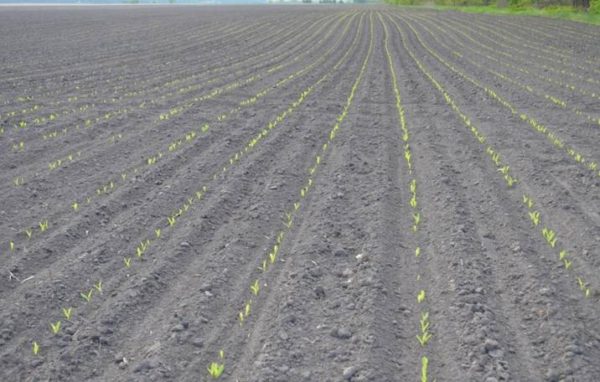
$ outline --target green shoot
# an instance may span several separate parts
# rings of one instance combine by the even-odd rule
[[[168,222],[169,226],[173,226],[175,224],[176,220],[176,218],[174,217],[168,217],[167,220],[168,218]]]
[[[569,259],[564,259],[563,261],[565,268],[565,269],[569,270],[572,265],[572,261],[567,260]]]
[[[34,231],[30,228],[26,228],[28,229],[25,229],[25,233],[28,239],[31,239],[33,232]]]
[[[222,364],[215,362],[211,362],[211,363],[207,368],[208,371],[210,376],[215,379],[219,378],[222,374],[224,370],[224,364]]]
[[[91,300],[93,292],[93,289],[90,289],[87,293],[81,292],[80,295],[88,304]]]
[[[55,323],[50,323],[51,328],[52,332],[54,335],[58,334],[61,328],[61,322],[60,320]]]
[[[533,212],[529,212],[529,216],[534,225],[534,226],[538,226],[540,221],[540,213],[537,211],[531,211]]]
[[[425,332],[420,335],[415,336],[423,348],[428,342],[431,338],[432,336],[430,333],[426,332]]]
[[[561,260],[561,261],[567,257],[568,256],[568,252],[565,250],[561,250],[559,254],[559,260]]]
[[[421,369],[421,382],[428,382],[428,358],[425,356],[424,355],[421,359],[422,366]]]
[[[417,302],[420,303],[422,303],[425,299],[425,291],[423,290],[421,290],[418,294],[417,298]]]
[[[98,282],[94,284],[94,288],[100,293],[102,293],[102,281],[98,281]]]
[[[417,247],[415,251],[415,257],[419,257],[421,252],[421,251],[420,247]]]
[[[131,258],[129,257],[125,257],[124,260],[125,267],[128,268],[131,266]]]
[[[160,238],[161,234],[161,229],[155,229],[155,234],[157,239]]]
[[[32,350],[34,355],[38,355],[39,351],[40,351],[40,347],[38,343],[35,341],[34,341],[32,346]]]
[[[45,220],[39,223],[40,230],[41,232],[45,232],[48,229],[49,225],[48,220]]]
[[[15,250],[15,245],[13,241],[10,241],[9,244],[10,250],[11,252]]]
[[[251,290],[254,295],[258,295],[260,288],[259,282],[260,281],[256,280],[255,281],[250,287]]]
[[[75,202],[71,205],[73,209],[73,210],[77,212],[79,208],[79,204],[76,202]]]
[[[72,316],[72,314],[73,308],[71,307],[67,308],[62,308],[62,313],[66,320],[70,320]]]
[[[555,247],[557,239],[556,237],[556,233],[552,230],[547,228],[547,227],[542,228],[542,233],[544,237],[550,246],[553,248]]]

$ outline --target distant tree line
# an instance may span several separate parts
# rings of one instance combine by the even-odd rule
[[[600,14],[600,0],[384,0],[388,3],[402,5],[422,5],[434,3],[436,5],[467,6],[483,6],[496,5],[500,7],[512,7],[519,8],[532,7],[541,8],[551,6],[570,6],[581,9],[585,9],[592,13]]]

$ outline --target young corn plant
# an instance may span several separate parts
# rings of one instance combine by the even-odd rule
[[[39,223],[39,227],[41,232],[45,232],[48,228],[49,226],[48,220],[45,220]]]
[[[100,293],[102,293],[103,289],[102,291],[102,281],[98,281],[98,282],[94,284],[94,288]]]
[[[62,311],[63,315],[67,321],[70,321],[72,316],[73,310],[73,308],[71,307],[67,308],[62,308]]]
[[[530,219],[534,225],[534,226],[538,226],[540,222],[540,213],[537,211],[532,211],[528,213]]]
[[[91,289],[87,292],[81,292],[80,295],[88,304],[91,300],[93,292],[93,289]]]
[[[422,303],[425,299],[425,290],[421,290],[418,294],[417,298],[417,302],[420,303]]]
[[[553,248],[555,247],[557,239],[556,237],[556,233],[552,230],[547,228],[547,227],[542,228],[542,233],[544,237],[550,246]]]
[[[33,341],[32,347],[32,351],[34,355],[38,355],[40,350],[40,345],[35,341]]]
[[[61,322],[60,320],[54,323],[50,323],[52,333],[55,335],[57,335],[59,332],[61,328]]]
[[[428,358],[425,356],[424,355],[421,359],[421,382],[428,382]]]
[[[225,367],[223,363],[213,362],[211,362],[207,368],[209,374],[213,379],[217,379],[218,378],[222,375],[224,371],[224,367]]]
[[[256,280],[255,281],[250,287],[252,293],[256,296],[257,296],[260,290],[260,287],[259,282],[260,281]]]
[[[124,257],[124,263],[126,268],[130,268],[131,264],[131,258],[129,257]]]

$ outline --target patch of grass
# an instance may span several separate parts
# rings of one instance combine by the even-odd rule
[[[565,19],[573,21],[591,24],[600,25],[600,14],[575,9],[569,6],[555,6],[542,8],[524,7],[510,7],[500,8],[494,5],[488,6],[434,6],[433,9],[444,10],[454,10],[467,13],[505,15],[540,16],[561,19]]]

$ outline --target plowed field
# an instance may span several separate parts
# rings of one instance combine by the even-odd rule
[[[600,375],[600,28],[544,18],[502,17],[380,7],[324,6],[142,7],[2,7],[0,17],[0,381],[422,381],[599,381]]]

